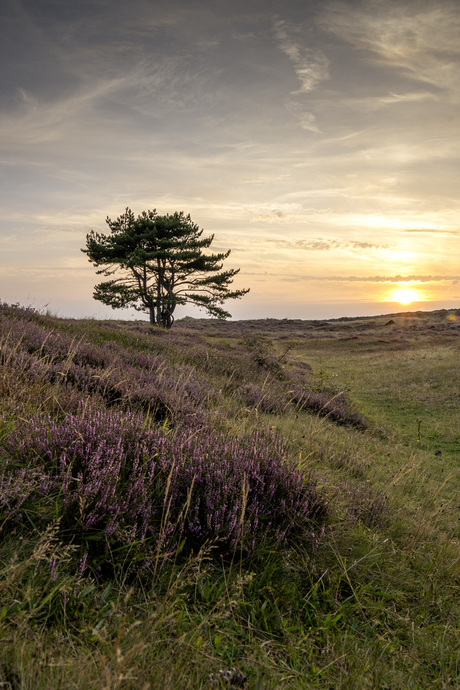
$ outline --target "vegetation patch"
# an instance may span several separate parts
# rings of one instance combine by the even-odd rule
[[[458,378],[458,323],[441,312],[425,316],[393,315],[370,320],[225,322],[188,319],[168,331],[145,323],[60,319],[18,306],[0,305],[0,684],[14,688],[210,688],[231,682],[249,690],[284,688],[455,688],[459,685],[460,614],[458,492],[458,411],[454,405]]]

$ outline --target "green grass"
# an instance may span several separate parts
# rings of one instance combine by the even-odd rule
[[[460,368],[458,364],[459,344],[428,345],[417,343],[408,344],[403,351],[396,352],[380,350],[364,351],[344,347],[341,351],[332,350],[328,352],[327,343],[315,343],[315,347],[299,348],[298,352],[315,364],[318,371],[323,370],[330,376],[329,381],[351,384],[352,394],[360,410],[378,424],[388,428],[398,439],[410,446],[417,444],[429,451],[440,450],[450,458],[460,456]],[[421,419],[419,440],[419,421]]]
[[[291,342],[286,367],[302,362],[312,365],[312,381],[334,389],[351,388],[351,399],[373,423],[369,432],[334,425],[328,420],[291,410],[274,416],[240,407],[233,395],[230,374],[210,374],[203,363],[202,375],[229,389],[225,404],[226,424],[236,432],[270,426],[288,440],[291,457],[316,478],[331,506],[325,534],[314,552],[299,540],[284,549],[258,550],[246,561],[236,552],[231,563],[213,556],[212,544],[190,559],[137,578],[121,567],[109,583],[88,578],[78,583],[66,568],[70,548],[57,541],[51,528],[46,534],[35,533],[32,526],[2,533],[0,556],[0,684],[13,688],[144,688],[206,688],[208,675],[235,665],[247,674],[251,690],[283,688],[406,689],[455,688],[460,686],[460,433],[458,341],[444,334],[406,331],[385,344],[377,328],[361,331],[362,321],[335,324],[338,336],[330,339],[321,329],[307,339],[293,327],[288,340],[279,339],[275,321],[263,336],[272,340],[274,352],[283,353]],[[147,332],[122,325],[55,319],[55,327],[99,343],[107,339],[137,350],[165,352],[161,339],[150,340]],[[389,512],[383,524],[373,525],[355,515],[358,491],[386,495]],[[216,344],[231,352],[243,351],[242,336],[210,322],[200,333],[213,348]],[[53,554],[61,565],[59,578],[52,583],[44,566]],[[2,406],[9,419],[14,419],[15,399]],[[168,354],[172,361],[185,361],[188,355],[171,349]],[[16,403],[21,415],[32,413],[31,400],[27,409]]]

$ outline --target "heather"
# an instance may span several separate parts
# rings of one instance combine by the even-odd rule
[[[264,545],[278,547],[299,531],[313,545],[327,513],[326,502],[317,491],[315,481],[286,457],[290,451],[280,437],[268,429],[236,434],[222,416],[222,408],[239,405],[240,400],[257,410],[275,411],[292,404],[285,393],[286,381],[268,380],[257,359],[244,351],[242,359],[218,345],[215,350],[195,339],[154,328],[135,352],[113,338],[97,343],[98,338],[79,336],[52,327],[53,323],[30,310],[4,306],[1,317],[3,384],[6,399],[2,420],[5,457],[1,467],[1,519],[5,529],[30,521],[36,530],[45,529],[52,513],[59,522],[59,538],[73,544],[75,567],[81,577],[86,570],[106,574],[121,566],[117,559],[127,549],[139,570],[200,549],[205,543],[215,543],[218,551],[228,558],[237,547],[245,557]],[[8,402],[21,406],[26,418],[15,419]],[[227,376],[224,393],[215,383],[217,377]],[[240,384],[251,377],[264,384]]]
[[[160,548],[170,558],[178,548],[180,538],[187,552],[200,547],[208,540],[218,541],[221,550],[227,553],[238,547],[249,553],[266,541],[276,545],[284,542],[290,533],[325,511],[312,482],[307,482],[302,472],[285,464],[282,442],[256,434],[236,438],[204,432],[194,434],[190,428],[170,434],[162,428],[143,430],[143,417],[132,413],[112,412],[78,414],[67,414],[58,425],[49,416],[32,418],[29,423],[6,435],[4,446],[12,460],[3,463],[1,480],[3,513],[0,517],[6,527],[11,520],[16,524],[30,512],[36,526],[49,515],[49,506],[54,506],[58,494],[60,527],[64,532],[77,533],[85,563],[98,569],[116,566],[109,554],[110,550],[131,547],[130,557],[142,568],[152,561]],[[28,469],[11,469],[15,462]]]
[[[453,313],[405,314],[353,320],[224,322],[185,318],[168,331],[140,322],[61,319],[20,305],[0,305],[0,683],[13,688],[205,688],[222,686],[226,677],[245,689],[457,687],[460,661],[458,564],[460,557],[458,517],[458,321]]]

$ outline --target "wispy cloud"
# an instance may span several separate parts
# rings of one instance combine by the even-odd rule
[[[420,283],[440,282],[451,281],[459,278],[459,276],[426,275],[411,275],[405,276],[397,275],[395,276],[368,276],[364,277],[354,276],[336,276],[320,278],[323,280],[327,280],[339,282],[362,282],[385,283],[411,283],[415,282]]]
[[[367,0],[364,5],[338,2],[332,2],[325,6],[325,11],[322,18],[322,26],[353,45],[357,49],[369,51],[386,64],[401,67],[414,78],[431,85],[437,90],[447,89],[460,95],[460,87],[458,79],[458,61],[460,53],[458,3],[452,0],[441,0],[435,4],[423,0],[415,5],[410,2],[378,2]]]
[[[380,103],[385,105],[397,103],[407,103],[416,102],[418,103],[426,101],[434,101],[438,100],[435,94],[425,91],[420,92],[411,92],[403,94],[396,94],[391,92],[386,96],[379,97],[377,100]],[[359,103],[359,99],[357,99],[358,105]]]
[[[285,105],[286,109],[295,117],[299,120],[301,128],[307,130],[318,133],[321,132],[316,122],[314,114],[306,110],[304,105],[298,101],[290,100],[286,100]]]
[[[247,208],[252,215],[251,222],[263,222],[272,223],[281,221],[286,222],[297,216],[303,210],[301,204],[289,203],[283,204],[272,204],[262,205],[255,207],[254,206]]]
[[[91,227],[80,224],[73,224],[71,223],[67,225],[42,225],[38,227],[32,229],[32,232],[40,235],[53,237],[57,234],[61,233],[68,234],[75,234],[81,236],[83,232],[90,233]]]
[[[353,283],[357,282],[362,283],[416,283],[449,282],[460,279],[460,276],[421,275],[414,275],[402,276],[400,275],[392,276],[314,276],[310,275],[306,276],[297,275],[295,278],[300,281],[321,281],[345,283]],[[289,277],[293,279],[294,275]]]
[[[385,244],[377,244],[365,241],[344,240],[340,240],[333,238],[316,238],[312,239],[288,238],[265,238],[257,240],[253,240],[253,243],[262,243],[268,246],[273,245],[280,249],[295,250],[314,252],[349,251],[360,252],[379,251],[389,249],[391,245]]]
[[[440,235],[447,237],[459,238],[460,234],[460,231],[452,231],[447,229],[427,228],[405,228],[400,232],[407,233],[411,233],[424,234],[424,233]]]
[[[292,176],[289,174],[284,174],[275,176],[271,176],[266,174],[260,174],[255,177],[251,178],[244,178],[237,180],[241,184],[257,184],[266,183],[270,181],[283,180],[287,180]]]
[[[300,31],[300,27],[286,21],[275,15],[273,19],[273,32],[279,48],[288,56],[293,65],[295,73],[301,84],[300,88],[291,92],[293,96],[302,97],[314,90],[319,83],[329,78],[329,62],[322,50],[314,50],[306,45],[307,39]],[[308,108],[308,105],[297,99],[287,98],[285,102],[285,106],[289,113],[297,119],[302,129],[318,133],[320,132],[315,116]]]
[[[310,275],[292,274],[288,276],[283,273],[277,273],[242,271],[242,275],[250,275],[264,277],[269,276],[291,281],[296,281],[342,283],[388,283],[392,284],[397,283],[417,283],[417,284],[442,282],[457,285],[460,280],[460,276],[450,275],[451,276],[435,275],[410,275],[404,276],[400,275],[390,276],[343,276],[333,275],[329,276],[321,275]]]
[[[126,67],[116,78],[108,78],[96,72],[85,80],[72,92],[52,101],[40,99],[23,89],[18,89],[18,106],[14,114],[6,113],[0,117],[0,133],[10,145],[15,145],[15,151],[19,147],[58,141],[78,133],[86,144],[85,132],[94,131],[95,121],[105,120],[111,128],[123,128],[128,118],[132,120],[140,116],[152,117],[154,113],[161,113],[161,108],[179,111],[202,109],[210,101],[219,72],[209,66],[191,64],[190,59],[171,57]],[[105,140],[103,135],[98,143]]]
[[[299,27],[285,21],[277,16],[273,18],[274,34],[280,48],[289,58],[293,64],[295,72],[301,83],[300,90],[293,92],[297,94],[307,93],[313,90],[319,82],[323,81],[329,77],[329,73],[328,69],[329,63],[324,53],[320,50],[315,51],[304,45],[305,39],[299,40],[296,36],[296,32],[298,35]]]
[[[326,251],[337,250],[370,251],[377,251],[390,248],[390,245],[386,244],[375,244],[370,242],[360,241],[344,241],[333,239],[319,239],[305,240],[299,240],[293,243],[297,247],[309,251]]]

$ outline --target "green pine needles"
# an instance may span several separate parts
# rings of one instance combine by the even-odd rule
[[[170,329],[174,321],[173,315],[177,305],[193,304],[204,309],[211,316],[223,319],[232,316],[221,307],[225,300],[241,298],[249,289],[231,290],[230,286],[239,269],[222,270],[223,262],[231,253],[204,254],[203,250],[209,248],[215,235],[202,238],[202,230],[181,212],[162,216],[157,215],[156,210],[144,212],[136,218],[130,209],[126,208],[126,212],[114,221],[107,217],[106,221],[112,233],[107,235],[92,230],[86,237],[86,248],[82,250],[95,267],[102,267],[96,273],[116,278],[96,284],[93,296],[97,300],[114,308],[132,308],[149,314],[150,322]]]

